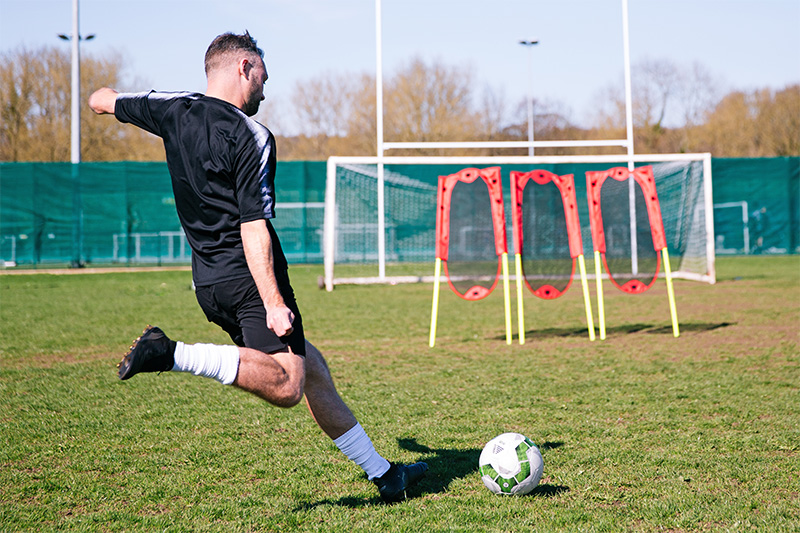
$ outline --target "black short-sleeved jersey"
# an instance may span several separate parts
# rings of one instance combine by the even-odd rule
[[[269,220],[275,216],[274,180],[276,163],[274,138],[268,129],[225,101],[195,93],[150,93],[120,94],[116,99],[115,116],[119,121],[133,124],[162,138],[164,142],[168,167],[171,177],[178,215],[192,250],[192,267],[195,286],[205,286],[250,275],[244,253],[239,224],[265,218],[272,239],[275,270],[286,270],[287,264],[276,234]]]

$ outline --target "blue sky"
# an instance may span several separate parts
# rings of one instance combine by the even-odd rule
[[[386,76],[415,57],[470,69],[480,86],[488,85],[512,104],[523,100],[531,90],[537,99],[562,102],[577,120],[591,112],[599,91],[623,77],[622,10],[621,0],[382,0],[384,72]],[[83,53],[102,54],[113,49],[124,57],[128,82],[141,89],[205,91],[202,61],[206,46],[219,32],[250,30],[265,51],[270,78],[266,97],[285,102],[296,83],[327,73],[375,73],[375,0],[81,0],[81,33],[98,35],[82,46]],[[800,81],[800,0],[629,0],[630,34],[632,64],[643,59],[665,59],[687,68],[697,61],[719,79],[722,92],[735,89],[778,88]],[[22,46],[33,48],[46,45],[69,46],[55,35],[71,32],[72,0],[0,0],[0,53]],[[529,51],[517,41],[534,37],[541,43]],[[534,82],[528,83],[528,60],[533,60]]]

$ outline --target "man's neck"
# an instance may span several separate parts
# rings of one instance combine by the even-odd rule
[[[240,90],[236,87],[232,87],[228,84],[210,81],[209,81],[205,95],[211,97],[228,102],[238,108],[241,109],[244,103]]]

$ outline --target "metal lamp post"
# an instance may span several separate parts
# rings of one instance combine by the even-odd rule
[[[83,215],[79,169],[81,158],[80,115],[80,40],[91,40],[95,38],[94,34],[87,35],[85,38],[80,36],[79,27],[79,0],[73,0],[72,5],[73,10],[72,31],[71,35],[58,34],[59,39],[71,41],[71,160],[72,166],[74,223],[73,228],[73,253],[72,266],[78,268],[84,266],[83,257]]]
[[[534,156],[534,148],[533,144],[534,140],[534,127],[533,104],[533,92],[532,87],[533,83],[532,62],[532,52],[529,51],[528,72],[528,80],[529,96],[527,100],[528,126],[528,140],[530,144],[528,151],[529,156]],[[531,51],[534,45],[538,44],[539,40],[520,40],[519,43],[524,46],[526,46]]]
[[[66,41],[71,41],[71,163],[80,163],[81,159],[80,116],[80,41],[84,40],[88,41],[94,39],[96,35],[92,34],[83,37],[79,35],[79,27],[78,0],[73,0],[73,14],[72,35],[58,34],[59,38]]]

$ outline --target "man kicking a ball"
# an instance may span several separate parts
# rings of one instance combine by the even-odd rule
[[[362,468],[377,487],[384,502],[404,500],[407,488],[422,478],[429,467],[422,462],[409,465],[393,464],[377,453],[369,437],[338,394],[323,356],[304,336],[302,320],[288,276],[288,265],[270,219],[274,217],[275,140],[268,129],[251,118],[264,98],[263,87],[268,78],[262,52],[247,31],[242,35],[227,33],[215,38],[206,52],[205,67],[208,83],[206,94],[156,92],[127,94],[103,87],[89,97],[89,106],[98,114],[114,114],[120,122],[130,123],[163,138],[178,215],[192,251],[192,270],[197,299],[208,319],[228,332],[235,345],[187,344],[170,340],[159,327],[147,327],[119,364],[119,377],[124,381],[141,372],[179,371],[207,377],[241,388],[279,407],[293,407],[304,397],[314,420],[344,454]]]

